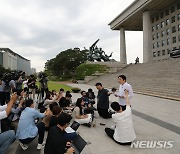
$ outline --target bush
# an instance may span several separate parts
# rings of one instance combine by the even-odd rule
[[[72,88],[70,89],[75,93],[77,93],[81,91],[81,89],[77,87]]]
[[[97,64],[81,64],[76,70],[76,79],[78,80],[82,80],[86,77],[84,76],[90,76],[96,73],[102,73],[107,72],[108,68],[106,66]]]

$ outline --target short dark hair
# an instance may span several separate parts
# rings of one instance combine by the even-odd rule
[[[58,106],[54,106],[52,109],[52,114],[56,116],[57,115],[62,111],[62,108]]]
[[[115,111],[119,111],[121,108],[118,102],[112,102],[111,104],[111,108]]]
[[[25,105],[26,107],[30,107],[33,103],[33,100],[31,99],[29,99],[25,101]]]
[[[102,86],[102,83],[99,82],[94,85],[96,86]]]
[[[55,102],[54,102],[50,104],[49,107],[51,111],[52,111],[52,110],[54,106],[58,106],[59,105]]]
[[[82,92],[81,90],[81,95],[85,92],[87,92],[83,90]]]
[[[63,87],[62,89],[61,87],[59,91],[64,91]]]
[[[66,113],[61,113],[58,118],[58,124],[61,126],[63,126],[69,123],[70,123],[70,122],[72,118],[72,116]]]
[[[89,87],[88,92],[92,92],[94,91],[90,88]]]
[[[126,81],[126,76],[124,75],[119,75],[118,78],[121,78]]]
[[[69,93],[68,93],[64,96],[66,97],[70,97],[71,99],[72,95]]]

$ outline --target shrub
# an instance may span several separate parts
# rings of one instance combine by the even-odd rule
[[[77,87],[72,88],[70,89],[75,93],[77,93],[81,91],[81,89]]]
[[[78,80],[82,80],[86,77],[84,76],[89,76],[94,74],[97,73],[102,73],[107,72],[108,68],[106,66],[97,64],[82,64],[79,66],[78,67],[76,71],[76,79]]]

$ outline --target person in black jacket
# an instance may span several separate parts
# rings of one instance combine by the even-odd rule
[[[68,153],[72,153],[74,152],[74,148],[72,147],[70,142],[67,142],[67,140],[64,135],[65,133],[64,129],[68,127],[70,122],[72,118],[71,116],[65,113],[62,113],[59,117],[57,126],[52,127],[49,131],[44,151],[44,154],[63,154],[67,152]]]
[[[96,85],[95,85],[98,90],[97,101],[97,107],[98,113],[101,117],[105,119],[112,118],[112,117],[108,110],[109,108],[109,98],[110,94],[113,94],[110,92],[106,89],[105,90],[101,83],[96,83]]]

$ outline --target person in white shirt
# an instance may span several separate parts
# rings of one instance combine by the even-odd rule
[[[119,104],[121,105],[123,112],[126,108],[126,101],[125,92],[123,91],[128,90],[129,94],[128,93],[129,100],[131,100],[133,96],[133,91],[131,85],[126,82],[126,76],[124,75],[120,75],[118,78],[120,84],[119,89],[119,90],[118,94],[115,94],[116,97],[119,97]]]
[[[134,141],[136,137],[133,126],[132,119],[131,109],[128,96],[129,94],[127,90],[125,90],[126,103],[126,107],[127,106],[125,111],[122,111],[122,107],[120,106],[118,102],[114,102],[111,104],[111,108],[116,111],[116,113],[112,115],[112,118],[115,123],[115,128],[114,130],[110,128],[105,128],[105,131],[108,136],[112,138],[115,142],[120,144],[123,145],[129,145]]]
[[[15,138],[15,134],[14,130],[4,131],[6,132],[1,133],[1,119],[7,118],[6,117],[10,114],[13,104],[16,103],[17,95],[18,94],[13,94],[10,101],[9,101],[8,105],[6,105],[0,106],[0,154],[4,154],[11,144],[14,142]]]

